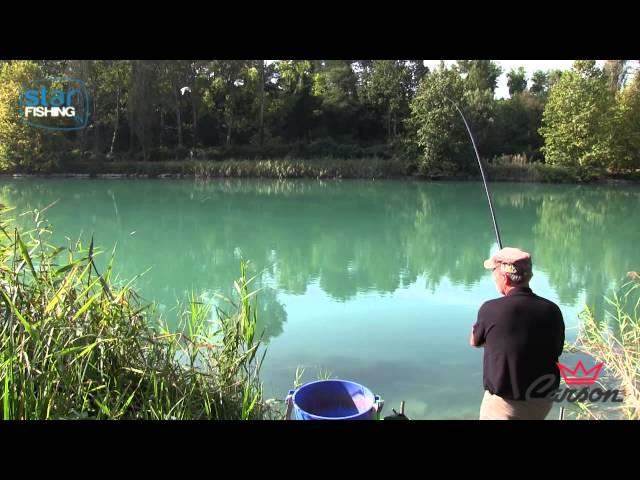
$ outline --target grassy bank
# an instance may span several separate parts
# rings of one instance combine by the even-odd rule
[[[259,373],[264,354],[256,327],[257,320],[245,264],[241,265],[240,277],[236,284],[236,296],[217,309],[212,321],[210,307],[192,297],[182,313],[182,328],[177,333],[168,330],[152,307],[144,305],[131,285],[114,285],[111,280],[111,261],[105,272],[98,272],[94,260],[98,253],[91,244],[86,248],[80,245],[57,247],[49,243],[51,229],[43,219],[41,212],[33,212],[34,228],[29,231],[17,229],[8,218],[11,212],[3,211],[0,219],[0,419],[263,419],[272,415],[262,395]]]
[[[87,152],[70,152],[59,155],[52,155],[48,160],[34,163],[31,168],[1,172],[6,175],[29,174],[50,176],[65,175],[99,176],[110,175],[151,178],[166,177],[217,178],[241,177],[246,178],[284,178],[377,179],[410,178],[429,180],[481,180],[480,172],[474,161],[463,172],[452,165],[427,171],[421,169],[417,158],[406,153],[394,153],[391,147],[374,152],[375,156],[363,156],[371,149],[353,147],[345,146],[344,156],[335,156],[334,152],[326,156],[311,156],[323,150],[302,151],[303,156],[294,155],[298,150],[282,152],[282,156],[264,157],[269,151],[245,149],[219,150],[213,149],[190,151],[185,150],[158,151],[146,162],[135,157],[117,155],[109,159],[106,155]],[[516,155],[497,158],[486,163],[486,172],[490,181],[557,183],[624,182],[640,182],[640,171],[631,171],[620,173],[596,172],[585,169],[564,167],[529,161],[525,157]],[[238,157],[229,157],[229,153],[237,153]]]
[[[114,162],[74,164],[67,169],[40,170],[24,172],[5,172],[4,176],[25,175],[62,176],[84,176],[88,177],[113,176],[148,178],[182,177],[207,179],[216,178],[273,178],[277,179],[298,178],[331,179],[399,179],[477,181],[481,180],[480,172],[443,172],[439,171],[422,175],[417,174],[415,165],[407,161],[396,159],[360,159],[356,160],[316,159],[314,160],[229,160],[217,162],[202,161]],[[522,166],[489,164],[486,169],[488,180],[494,182],[574,183],[640,183],[640,173],[630,173],[626,175],[589,174],[561,167],[538,163]]]
[[[568,351],[585,353],[598,363],[603,362],[607,376],[603,380],[610,386],[621,390],[623,401],[617,409],[602,409],[599,405],[586,403],[580,405],[579,417],[593,419],[623,418],[630,420],[640,420],[640,275],[634,271],[628,274],[630,281],[610,298],[606,298],[609,306],[604,318],[596,318],[588,306],[580,315],[580,330],[576,343],[569,346]]]
[[[128,162],[80,163],[70,165],[64,169],[55,169],[24,172],[19,173],[47,175],[85,175],[89,176],[112,175],[152,178],[165,177],[223,178],[238,177],[248,178],[252,177],[269,178],[387,178],[405,177],[409,174],[407,164],[398,160],[369,159],[365,160],[360,159],[342,160],[328,159],[300,160],[229,160],[217,162],[209,161],[190,161]]]

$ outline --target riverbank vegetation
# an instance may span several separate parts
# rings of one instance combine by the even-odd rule
[[[569,346],[569,351],[587,354],[597,363],[603,363],[605,375],[601,375],[598,382],[602,387],[619,389],[622,400],[618,408],[603,408],[598,404],[584,403],[579,406],[577,418],[598,419],[623,418],[629,420],[640,420],[640,275],[636,272],[629,272],[628,276],[630,281],[624,284],[622,288],[606,299],[608,306],[603,317],[596,316],[588,305],[580,315],[580,330],[576,343]]]
[[[0,170],[5,173],[47,173],[177,174],[193,176],[342,177],[383,178],[414,175],[429,178],[479,178],[472,147],[459,115],[445,97],[453,99],[466,115],[482,156],[496,179],[559,182],[581,182],[604,178],[638,178],[640,167],[640,72],[631,71],[627,60],[609,60],[599,69],[594,61],[576,61],[568,71],[537,71],[528,79],[523,68],[507,72],[510,98],[495,99],[497,79],[503,72],[495,62],[487,60],[461,60],[449,67],[442,64],[431,72],[421,60],[311,61],[307,60],[153,61],[0,61]],[[90,95],[90,113],[87,128],[66,132],[38,129],[21,122],[19,97],[24,85],[33,79],[64,76],[83,80]]]
[[[212,307],[193,296],[184,307],[181,328],[169,330],[152,306],[145,305],[130,282],[122,285],[112,281],[111,260],[106,271],[98,272],[94,260],[98,252],[93,245],[54,246],[49,243],[51,230],[40,212],[33,212],[35,229],[18,229],[7,220],[5,210],[0,228],[0,419],[261,419],[270,417],[272,411],[263,399],[259,373],[264,353],[256,327],[257,317],[245,262],[241,264],[240,279],[235,283],[236,297],[219,303],[212,316]]]

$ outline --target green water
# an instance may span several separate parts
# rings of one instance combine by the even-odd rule
[[[405,400],[407,414],[414,418],[476,418],[482,395],[482,351],[468,346],[469,331],[481,302],[499,295],[481,262],[497,248],[484,190],[481,183],[432,183],[389,181],[344,181],[340,182],[239,180],[199,183],[189,180],[3,179],[0,183],[0,201],[21,211],[59,201],[46,215],[59,234],[88,240],[93,232],[97,243],[109,251],[117,244],[115,269],[123,279],[152,268],[136,282],[145,299],[156,301],[169,319],[178,300],[185,300],[192,289],[209,299],[213,292],[230,293],[232,282],[239,274],[239,258],[249,259],[260,274],[256,286],[264,287],[259,296],[261,328],[265,328],[268,347],[263,373],[267,395],[282,398],[292,386],[297,365],[305,368],[304,380],[314,380],[321,371],[362,383],[386,400],[385,414]],[[534,261],[533,291],[559,303],[564,313],[568,339],[574,337],[578,313],[587,302],[600,314],[605,307],[600,295],[624,279],[625,272],[640,268],[639,248],[640,189],[628,187],[492,184],[494,202],[504,244],[531,251]],[[59,243],[69,243],[58,234]]]

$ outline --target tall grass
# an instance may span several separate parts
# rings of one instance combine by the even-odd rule
[[[615,387],[620,389],[623,399],[618,411],[607,411],[588,404],[582,406],[582,416],[591,419],[610,418],[611,413],[620,418],[640,420],[640,276],[635,272],[629,272],[630,281],[624,284],[619,292],[615,292],[611,298],[605,298],[609,306],[604,319],[595,318],[592,310],[588,307],[584,309],[580,316],[581,323],[578,338],[570,350],[585,353],[598,362],[602,361]]]
[[[494,163],[489,164],[487,168],[488,177],[494,181],[516,181],[529,182],[552,183],[578,183],[589,180],[580,176],[578,172],[565,167],[545,164],[538,162],[531,163],[524,161],[522,157],[517,157],[512,160],[497,159]]]
[[[271,415],[263,399],[259,373],[264,355],[256,329],[257,318],[245,265],[243,261],[234,297],[227,300],[227,308],[217,307],[212,319],[212,308],[192,296],[182,316],[181,329],[170,331],[151,305],[144,305],[132,287],[133,281],[121,286],[112,284],[112,260],[101,274],[96,267],[93,240],[87,249],[78,243],[71,248],[50,245],[51,230],[39,211],[32,212],[35,228],[28,231],[17,228],[4,211],[0,216],[0,418],[7,419],[260,419]]]
[[[311,160],[296,159],[248,161],[244,160],[228,160],[220,162],[198,162],[194,168],[195,176],[201,178],[232,177],[254,177],[283,179],[288,178],[329,178],[333,179],[348,178],[380,178],[401,177],[407,175],[407,164],[403,161],[396,159],[380,159],[376,158],[364,159],[347,159],[319,158]]]
[[[204,178],[229,178],[234,177],[247,178],[252,177],[285,179],[286,178],[306,178],[329,179],[354,178],[386,178],[403,177],[411,174],[409,162],[396,158],[387,159],[378,157],[364,159],[323,157],[311,159],[295,159],[261,160],[230,159],[219,161],[183,160],[179,161],[169,160],[143,162],[139,161],[73,162],[57,169],[25,172],[57,176],[78,175],[96,176],[101,175],[113,175],[133,177],[154,178],[169,176]]]

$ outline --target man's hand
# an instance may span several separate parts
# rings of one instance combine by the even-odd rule
[[[469,341],[469,342],[471,346],[479,348],[483,346],[484,345],[478,345],[476,342],[474,335],[473,327],[472,326]]]

